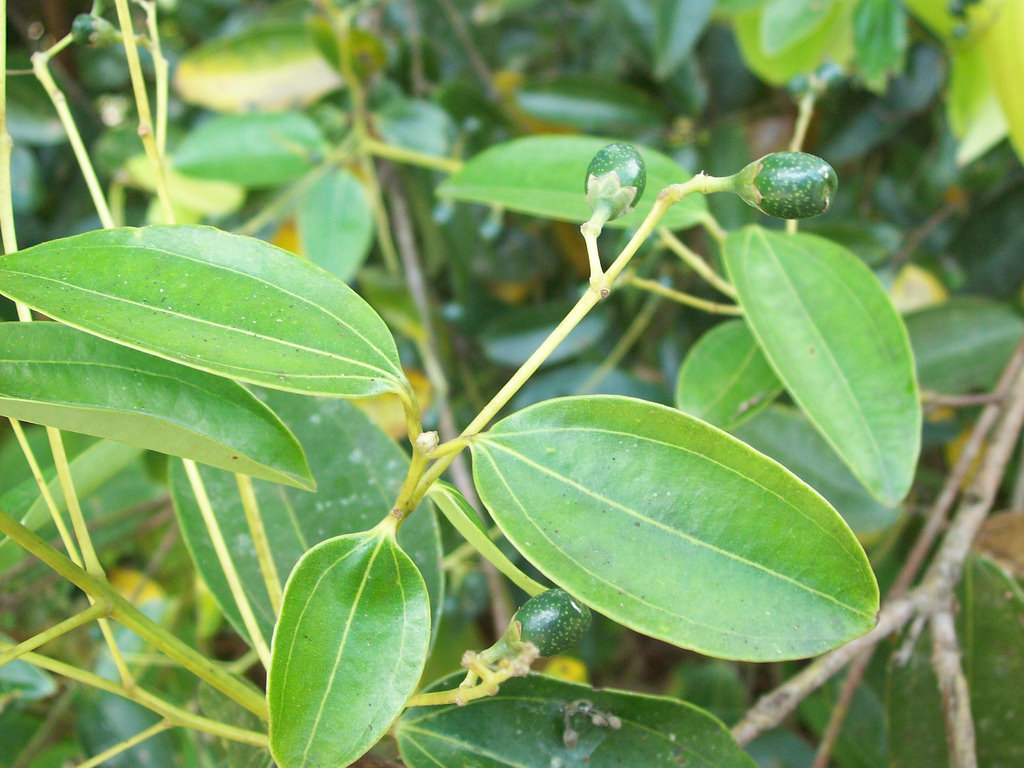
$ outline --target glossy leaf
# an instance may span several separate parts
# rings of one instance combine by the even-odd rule
[[[0,292],[55,318],[125,345],[221,375],[280,389],[342,397],[365,397],[406,387],[394,342],[380,318],[350,288],[311,263],[264,242],[205,227],[182,226],[106,229],[46,243],[0,259]]]
[[[554,79],[528,83],[515,93],[515,105],[530,117],[549,125],[570,126],[582,132],[612,135],[642,134],[665,122],[666,116],[662,106],[643,91],[616,80],[594,75],[564,75]]]
[[[310,765],[347,766],[381,738],[401,712],[418,681],[424,665],[430,632],[429,602],[422,577],[394,539],[393,526],[386,522],[372,531],[330,539],[312,548],[301,558],[289,578],[274,639],[267,688],[270,717],[270,748],[280,768],[297,768]]]
[[[660,79],[664,79],[671,75],[686,61],[709,20],[715,5],[714,0],[659,0],[656,9],[656,25],[654,31],[654,73]]]
[[[1,323],[0,328],[0,415],[128,443],[248,475],[306,488],[314,485],[300,445],[278,418],[243,387],[231,381],[114,344],[58,323]]]
[[[782,390],[781,383],[762,353],[756,341],[742,320],[720,323],[702,336],[689,350],[680,368],[675,393],[675,403],[677,408],[721,428],[730,430],[768,406]]]
[[[963,667],[971,692],[971,709],[975,724],[979,766],[1010,766],[1024,764],[1024,741],[1019,737],[1024,730],[1024,687],[1016,683],[1024,678],[1024,590],[1019,582],[993,562],[983,558],[969,560],[961,587],[958,633],[963,655]]]
[[[946,98],[946,106],[950,127],[959,142],[956,158],[959,164],[966,165],[981,156],[1006,136],[1009,128],[993,83],[989,76],[984,53],[979,45],[967,46],[958,46],[950,52],[950,74]]]
[[[872,628],[878,590],[862,550],[841,518],[819,495],[779,465],[717,429],[673,409],[623,397],[595,396],[550,400],[518,412],[472,440],[474,478],[482,499],[510,542],[545,575],[593,609],[633,629],[709,655],[750,660],[796,658],[822,652]]]
[[[710,768],[755,768],[756,763],[737,746],[722,723],[701,709],[681,701],[614,690],[599,690],[537,674],[504,682],[496,695],[460,707],[456,705],[410,708],[399,721],[396,732],[403,760],[411,768],[436,768],[443,765],[464,768],[552,768],[621,768],[628,765],[649,768],[678,768],[683,765],[698,765]],[[432,691],[456,688],[464,675],[454,674],[430,686]],[[611,715],[622,721],[619,728],[593,723],[592,714]],[[591,705],[588,712],[578,711],[583,702]]]
[[[910,488],[920,448],[921,412],[912,357],[905,328],[880,283],[858,258],[840,246],[812,235],[785,235],[751,227],[728,235],[725,246],[725,264],[750,327],[777,374],[797,403],[862,483],[884,504],[895,505]]]
[[[584,200],[585,172],[594,154],[612,140],[584,136],[542,135],[518,139],[491,147],[473,158],[438,189],[439,196],[497,206],[546,218],[579,223],[586,221],[591,213]],[[647,193],[633,212],[609,222],[606,227],[636,227],[649,212],[658,191],[668,185],[685,181],[692,176],[668,157],[653,150],[641,148],[647,168]],[[693,226],[707,210],[702,196],[692,195],[670,209],[660,222],[673,230]]]
[[[174,166],[182,173],[192,177],[228,181],[252,188],[278,186],[298,178],[311,169],[316,158],[328,148],[318,125],[301,112],[283,112],[217,116],[192,130],[177,147],[174,154]]]
[[[853,16],[854,38],[859,66],[867,85],[878,91],[884,90],[888,74],[901,70],[907,43],[907,26],[906,11],[902,4],[885,0],[859,0]]]
[[[6,708],[12,700],[30,701],[47,698],[54,695],[58,690],[56,682],[50,673],[29,663],[23,659],[15,659],[0,667],[0,700]],[[0,653],[16,643],[9,636],[0,633]]]
[[[789,48],[796,43],[810,36],[826,22],[836,0],[767,0],[763,7],[760,25],[760,41],[762,49],[767,56],[775,56]]]
[[[735,435],[751,446],[778,461],[822,494],[840,514],[855,533],[861,537],[874,536],[888,529],[900,519],[899,507],[884,505],[871,495],[802,414],[795,409],[775,405],[768,408],[734,430]]]
[[[913,348],[921,388],[940,393],[960,394],[992,389],[1024,332],[1024,320],[1009,306],[978,298],[957,298],[952,301],[913,312],[904,318]]]
[[[302,22],[268,23],[230,36],[212,39],[192,49],[181,58],[175,71],[174,86],[185,101],[219,112],[243,112],[253,110],[280,110],[308,105],[341,85],[341,78],[320,54]]]
[[[302,252],[313,262],[343,281],[350,281],[367,258],[374,239],[373,214],[362,185],[351,172],[339,167],[319,179],[304,196],[297,211],[297,223]]]
[[[258,481],[254,484],[260,515],[270,542],[277,572],[284,579],[305,551],[327,538],[368,529],[378,522],[394,502],[408,466],[408,459],[402,449],[350,402],[334,399],[316,399],[279,392],[265,392],[264,397],[306,447],[311,469],[318,483],[315,494]],[[264,635],[270,638],[276,618],[267,594],[234,477],[218,470],[202,469],[201,476],[235,566]],[[170,481],[172,497],[182,534],[193,560],[218,606],[241,636],[248,637],[188,481],[179,463],[172,466]],[[439,614],[443,590],[440,534],[435,514],[429,505],[423,505],[402,525],[397,538],[423,575],[435,610]]]

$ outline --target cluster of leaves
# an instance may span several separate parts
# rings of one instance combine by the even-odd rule
[[[878,0],[634,0],[333,3],[329,1],[132,3],[157,115],[140,138],[131,64],[118,24],[127,1],[72,19],[63,3],[43,3],[75,44],[48,59],[11,49],[7,67],[65,72],[58,84],[20,74],[6,78],[11,204],[0,285],[0,413],[13,423],[0,442],[0,605],[0,652],[87,607],[75,585],[118,622],[111,633],[69,627],[0,669],[0,766],[46,765],[98,755],[104,765],[349,765],[370,749],[408,766],[810,765],[809,739],[826,732],[839,686],[806,696],[790,729],[769,732],[743,750],[726,729],[789,666],[866,633],[922,527],[913,511],[934,499],[977,412],[969,396],[922,419],[921,399],[990,392],[1020,341],[1024,183],[1024,97],[1007,85],[1024,78],[1024,2],[964,4]],[[980,765],[1010,765],[1024,757],[1022,692],[1000,682],[1024,672],[1024,593],[1011,571],[973,554],[956,598]],[[832,751],[837,766],[950,765],[928,635],[870,665]],[[826,214],[789,233],[735,196],[690,194],[662,211],[659,189],[703,190],[687,168],[725,176],[792,142],[836,166],[842,186]],[[532,674],[465,651],[486,648],[541,581],[561,587],[597,614],[579,649]],[[585,169],[612,138],[640,145],[648,192],[604,227],[600,249],[633,261],[602,276],[576,227],[588,219]],[[100,182],[90,187],[49,96],[62,87]],[[1020,567],[1022,523],[1008,512],[986,550]],[[36,537],[63,537],[72,563]],[[20,7],[27,52],[36,11]],[[57,524],[68,513],[84,558]],[[658,226],[644,242],[629,240],[645,220]],[[1020,478],[999,499],[1021,502]],[[55,322],[24,322],[26,306]],[[517,368],[514,389],[489,400]],[[469,447],[473,476],[456,463]],[[511,579],[487,578],[488,561]]]

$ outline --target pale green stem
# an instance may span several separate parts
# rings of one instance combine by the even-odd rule
[[[531,596],[544,592],[548,589],[532,579],[524,573],[507,558],[484,531],[465,515],[461,509],[444,488],[431,488],[430,497],[452,525],[463,537],[472,546],[498,570]]]
[[[58,637],[94,620],[107,615],[111,606],[108,600],[99,600],[88,608],[8,649],[0,654],[0,667]]]
[[[7,55],[6,0],[0,0],[0,234],[5,254],[17,251],[16,233],[13,210],[13,202],[11,180],[11,156],[13,148],[13,141],[7,129],[6,109]],[[30,319],[29,309],[19,302],[17,306],[19,317],[23,320]]]
[[[96,578],[106,581],[106,575],[97,557],[74,484],[60,431],[52,427],[46,427],[58,479],[86,571]],[[98,625],[111,654],[112,659],[123,683],[130,688],[135,685],[134,679],[122,655],[108,621],[104,618],[99,618]]]
[[[175,726],[167,720],[163,720],[157,723],[132,737],[128,738],[95,755],[91,758],[79,764],[74,768],[94,768],[156,735]]]
[[[282,588],[280,578],[259,509],[252,478],[242,474],[235,474],[243,509],[253,543],[254,550],[274,613],[279,613],[282,600]]]
[[[260,747],[268,747],[268,740],[265,734],[228,725],[194,714],[172,704],[162,698],[139,687],[128,689],[116,682],[71,665],[31,651],[21,658],[32,665],[69,679],[138,703],[164,717],[174,724]],[[9,644],[0,641],[0,649],[8,648]]]
[[[115,0],[119,24],[121,29],[127,62],[139,119],[138,132],[155,176],[157,194],[166,223],[174,223],[174,213],[168,190],[164,161],[154,134],[154,125],[134,31],[128,0]]]
[[[161,157],[165,157],[168,112],[169,78],[169,67],[166,59],[162,54],[157,17],[157,4],[152,0],[134,0],[144,9],[146,16],[150,51],[153,64],[156,83],[156,140],[158,152]]]
[[[804,143],[809,125],[813,115],[816,97],[813,89],[809,89],[800,99],[798,103],[798,114],[794,129],[794,133],[789,146],[790,151],[800,151]],[[786,232],[792,234],[798,231],[798,220],[792,219],[786,221]]]
[[[670,231],[663,227],[659,229],[659,234],[664,244],[677,255],[699,275],[720,292],[734,299],[738,297],[735,288],[726,280],[720,276],[695,252],[687,246]]]
[[[270,660],[270,651],[251,606],[211,505],[204,484],[194,460],[182,459],[187,476],[219,563],[254,648],[257,652],[265,668],[269,668]]]
[[[723,245],[727,234],[726,232],[710,212],[705,212],[700,217],[699,222],[704,228],[707,233],[713,238],[720,247]]]
[[[145,640],[159,648],[170,658],[262,719],[268,719],[266,699],[263,694],[227,673],[216,664],[155,623],[124,598],[105,580],[94,576],[74,563],[16,520],[0,510],[0,532],[8,536],[66,580],[73,584],[95,600],[107,600],[110,604],[109,616]],[[121,688],[112,682],[99,678],[105,684]],[[76,668],[66,665],[69,669],[79,672]]]
[[[29,465],[30,470],[50,513],[53,522],[58,531],[59,536],[72,561],[78,565],[82,565],[82,560],[74,540],[66,525],[62,515],[55,501],[29,442],[20,423],[11,417],[10,422],[20,447]]]
[[[60,90],[49,71],[48,64],[50,59],[63,45],[59,44],[45,52],[38,52],[32,55],[33,72],[48,94],[68,138],[103,228],[110,228],[114,226],[113,218],[90,158],[73,117],[70,112],[64,93]],[[69,35],[65,40],[71,40]]]
[[[702,299],[680,291],[669,288],[654,280],[646,279],[630,274],[627,278],[627,284],[640,289],[663,297],[684,305],[700,309],[711,313],[735,315],[742,315],[743,311],[739,306],[718,303]]]
[[[384,142],[378,140],[367,135],[360,143],[364,151],[381,158],[397,162],[440,171],[450,174],[458,172],[464,165],[462,161],[454,158],[431,155]]]
[[[653,319],[660,304],[660,297],[652,295],[633,319],[630,325],[611,351],[576,390],[576,394],[582,395],[589,394],[598,383],[613,369],[618,365],[628,351],[644,332]]]
[[[604,225],[610,219],[611,209],[608,204],[602,202],[596,206],[590,219],[581,226],[581,230],[586,246],[590,271],[590,283],[593,284],[600,279],[603,273],[598,246],[598,240]]]

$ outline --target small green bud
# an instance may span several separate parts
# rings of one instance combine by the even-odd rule
[[[817,156],[800,152],[778,152],[763,157],[751,163],[733,177],[735,192],[747,203],[768,215],[784,219],[797,219],[815,216],[827,211],[838,185],[838,180],[834,169],[825,161]]]
[[[519,626],[519,641],[533,643],[541,656],[552,656],[574,647],[588,630],[591,622],[591,612],[587,607],[578,602],[563,590],[555,588],[532,597],[513,616],[511,627]]]
[[[71,32],[75,43],[81,45],[103,46],[116,42],[119,38],[119,32],[106,20],[100,17],[85,13],[77,15],[73,20]]]
[[[646,169],[644,161],[638,150],[632,145],[624,143],[614,143],[606,146],[595,154],[588,167],[585,183],[586,201],[596,213],[601,207],[608,213],[606,220],[615,219],[630,212],[643,195],[646,183]]]

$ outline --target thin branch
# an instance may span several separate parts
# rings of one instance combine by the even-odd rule
[[[932,664],[937,676],[943,707],[952,768],[977,768],[974,724],[971,712],[969,687],[961,666],[961,655],[957,639],[952,612],[952,599],[948,599],[946,608],[931,616],[931,628],[933,643]]]

